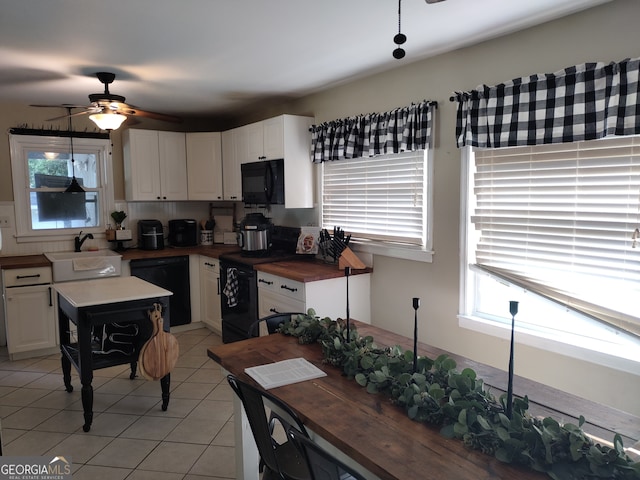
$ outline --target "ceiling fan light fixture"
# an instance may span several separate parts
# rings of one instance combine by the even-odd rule
[[[118,129],[121,125],[127,118],[127,116],[119,113],[99,113],[88,116],[100,129],[105,130],[114,130]]]

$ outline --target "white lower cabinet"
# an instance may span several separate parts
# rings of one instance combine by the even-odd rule
[[[51,283],[51,267],[35,267],[30,268],[3,270],[3,286],[7,335],[7,349],[11,359],[26,358],[29,352],[36,354],[46,354],[55,349],[58,344],[57,306],[56,295]]]
[[[346,307],[347,301],[346,288],[347,284],[345,277],[334,278],[309,282],[301,282],[259,271],[258,276],[258,309],[260,318],[276,313],[291,312],[305,312],[312,307],[320,317],[341,318],[346,318]],[[349,276],[349,302],[350,318],[370,323],[370,273]]]
[[[219,269],[219,263],[218,259],[208,257],[204,256],[200,256],[200,302],[201,319],[208,328],[221,335],[222,331],[221,304],[221,293]]]

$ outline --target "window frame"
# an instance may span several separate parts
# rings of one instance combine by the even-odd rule
[[[374,254],[396,258],[426,262],[432,262],[434,253],[433,246],[433,200],[434,196],[433,187],[434,168],[433,155],[433,148],[430,144],[424,151],[424,171],[423,188],[424,192],[423,213],[426,217],[424,221],[424,245],[411,245],[399,242],[368,239],[364,238],[352,237],[349,245],[354,251],[369,254]],[[324,172],[326,162],[319,164],[318,186],[319,198],[318,224],[323,228],[332,229],[333,225],[324,225],[323,218]],[[387,154],[388,156],[399,155],[404,155],[412,152],[401,152],[397,154]],[[349,233],[348,226],[339,225],[344,229]]]
[[[14,205],[16,221],[16,243],[41,242],[45,237],[48,241],[67,240],[72,235],[76,235],[79,227],[52,229],[32,229],[30,211],[31,207],[28,165],[28,151],[35,150],[69,152],[70,143],[69,136],[26,135],[10,133],[10,152],[12,172],[12,182],[14,194]],[[99,177],[101,184],[90,190],[97,192],[101,203],[100,216],[100,221],[96,227],[82,227],[83,232],[95,234],[103,234],[109,221],[109,212],[113,211],[115,205],[113,183],[111,141],[107,138],[84,137],[81,133],[76,136],[74,131],[73,144],[75,154],[87,153],[96,155]]]
[[[640,341],[631,335],[617,330],[587,316],[512,283],[478,270],[470,265],[470,235],[474,229],[471,223],[472,212],[473,178],[472,174],[473,162],[473,148],[468,146],[461,148],[461,195],[460,240],[461,249],[460,262],[460,288],[458,321],[460,327],[502,339],[509,340],[511,332],[511,323],[507,305],[505,301],[505,317],[501,318],[477,314],[475,310],[475,297],[478,293],[478,278],[483,275],[485,283],[489,277],[498,284],[511,288],[520,295],[532,295],[535,304],[544,305],[555,308],[558,314],[571,315],[574,322],[587,328],[599,329],[600,339],[585,339],[577,325],[572,323],[573,328],[559,329],[552,329],[531,323],[518,322],[516,317],[515,338],[518,343],[627,372],[636,374],[640,365],[640,349]],[[615,348],[616,342],[628,350],[631,344],[633,349],[633,359],[627,354],[623,355]]]

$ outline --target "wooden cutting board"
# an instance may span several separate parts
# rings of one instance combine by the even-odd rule
[[[163,330],[163,319],[161,315],[161,304],[154,304],[154,309],[148,312],[149,318],[153,325],[153,332],[151,337],[143,346],[139,355],[139,369],[144,378],[151,380],[158,380],[170,373],[177,361],[179,354],[179,345],[177,339],[171,334]]]

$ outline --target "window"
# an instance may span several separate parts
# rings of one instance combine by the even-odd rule
[[[22,135],[10,134],[12,170],[18,241],[29,241],[63,233],[77,233],[78,229],[97,232],[105,229],[108,217],[107,213],[113,205],[113,192],[111,188],[111,171],[109,143],[108,139],[96,138],[73,138],[73,165],[71,160],[70,141],[68,137]],[[74,175],[86,193],[64,193]]]
[[[385,255],[419,259],[431,255],[431,191],[430,187],[431,163],[428,150],[417,151],[323,162],[322,179],[322,226],[330,230],[335,226],[339,226],[352,235],[358,249]]]
[[[466,219],[466,258],[463,263],[462,325],[488,330],[510,325],[509,300],[522,302],[516,318],[519,330],[538,339],[531,343],[568,353],[566,345],[571,345],[573,354],[605,363],[604,357],[616,357],[624,362],[613,361],[612,367],[637,369],[640,358],[640,319],[637,312],[637,303],[640,296],[640,248],[634,248],[634,232],[640,221],[640,137],[617,137],[609,139],[564,144],[479,150],[464,149],[467,164]]]

